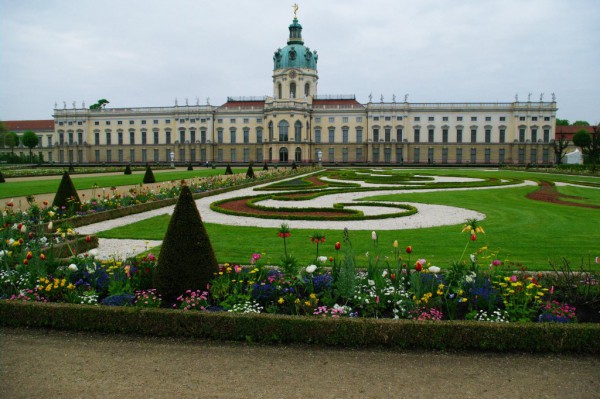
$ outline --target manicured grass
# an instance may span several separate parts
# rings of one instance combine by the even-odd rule
[[[55,193],[61,180],[61,176],[55,177],[57,178],[45,180],[33,178],[27,181],[12,181],[9,179],[0,186],[0,198],[9,198],[49,193]],[[128,175],[102,175],[87,177],[78,177],[74,174],[71,178],[77,190],[91,189],[96,185],[100,188],[106,188],[141,184],[144,176],[145,171],[141,171]],[[166,172],[158,171],[153,172],[157,182],[164,182],[168,181],[220,175],[224,175],[224,168],[210,169],[199,169],[188,171],[170,171]],[[248,168],[233,168],[233,173],[245,173]]]
[[[393,241],[398,240],[402,249],[409,245],[413,247],[412,259],[425,258],[433,264],[443,267],[460,258],[465,245],[469,242],[464,259],[468,259],[468,254],[479,248],[487,245],[490,251],[498,253],[494,258],[522,264],[530,270],[548,270],[548,260],[557,260],[564,256],[578,265],[584,257],[586,265],[588,258],[598,256],[598,225],[596,221],[600,219],[600,210],[580,208],[544,203],[527,199],[525,195],[536,187],[520,187],[515,188],[377,196],[370,199],[442,204],[472,209],[486,214],[486,219],[481,222],[487,234],[478,236],[477,242],[470,242],[467,233],[461,233],[462,225],[393,231],[378,231],[380,256],[392,260]],[[283,251],[283,240],[277,236],[275,228],[238,227],[210,224],[206,225],[219,262],[247,263],[253,252],[266,253],[265,260],[269,263],[277,263]],[[163,239],[170,216],[164,215],[127,226],[103,232],[100,237],[120,238]],[[293,229],[291,237],[287,240],[288,250],[304,264],[313,263],[316,246],[309,241],[314,229]],[[370,231],[351,231],[350,235],[354,251],[360,261],[366,262],[365,252],[374,250]],[[342,231],[326,230],[326,244],[320,246],[320,255],[335,256],[334,243],[342,240]],[[595,203],[600,200],[600,189],[579,189]],[[242,241],[239,237],[249,237]]]

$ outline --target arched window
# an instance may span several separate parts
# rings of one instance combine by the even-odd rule
[[[297,162],[301,162],[302,160],[302,151],[300,147],[297,147],[295,150],[295,161]]]
[[[278,125],[279,133],[279,141],[281,142],[285,142],[289,141],[288,131],[289,127],[289,123],[287,121],[283,120],[281,121],[280,121]]]
[[[279,150],[279,162],[285,163],[288,162],[288,152],[287,148],[284,147]]]
[[[310,96],[310,85],[311,84],[307,83],[306,82],[304,90],[304,94],[306,97]]]
[[[290,83],[290,98],[296,98],[296,84],[297,83],[294,82]]]
[[[300,121],[296,121],[294,127],[295,125],[295,134],[294,139],[296,142],[300,142],[301,141],[302,129],[302,124]]]

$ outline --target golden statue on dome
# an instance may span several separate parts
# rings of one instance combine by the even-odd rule
[[[294,12],[294,18],[298,17],[297,16],[297,14],[298,8],[299,8],[297,3],[294,3],[293,7],[292,5]]]

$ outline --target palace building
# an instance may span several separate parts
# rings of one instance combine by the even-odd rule
[[[318,54],[305,45],[302,36],[302,26],[294,15],[286,45],[273,54],[272,95],[264,97],[230,97],[221,106],[189,104],[166,107],[126,108],[81,107],[54,109],[54,132],[43,135],[39,150],[47,161],[66,163],[141,163],[170,162],[173,156],[176,163],[199,162],[231,163],[266,162],[316,162],[321,155],[323,163],[340,164],[547,164],[555,162],[551,142],[554,138],[557,106],[554,95],[551,102],[531,101],[531,94],[527,101],[466,103],[411,103],[405,95],[404,100],[388,102],[370,98],[368,103],[359,103],[353,95],[338,96],[318,94]]]

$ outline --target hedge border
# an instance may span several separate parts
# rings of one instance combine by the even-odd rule
[[[210,209],[216,212],[229,215],[251,217],[262,219],[305,220],[357,221],[366,220],[376,220],[409,216],[418,213],[417,208],[406,204],[398,204],[379,202],[335,203],[332,208],[323,208],[309,207],[305,208],[289,207],[281,207],[277,208],[258,205],[255,202],[276,198],[282,194],[274,194],[272,195],[246,196],[227,199],[217,201],[210,204]],[[365,216],[363,212],[351,209],[345,209],[344,206],[372,206],[396,208],[407,210],[403,212],[398,212],[381,215],[373,215]],[[270,212],[281,212],[281,214],[276,214],[272,215],[229,210],[221,207],[223,203],[240,200],[246,200],[246,206],[253,209]],[[337,217],[327,217],[319,215],[309,215],[317,212],[337,212],[341,215]],[[293,215],[289,213],[296,213]]]
[[[551,352],[600,353],[600,324],[512,323],[499,323],[468,321],[422,321],[360,318],[327,318],[262,314],[236,314],[221,312],[217,313],[161,309],[145,309],[133,307],[109,307],[103,306],[21,302],[0,300],[0,326],[12,327],[49,328],[64,330],[156,336],[199,338],[226,341],[241,341],[283,344],[312,344],[331,347],[348,347],[357,348],[380,347],[392,349],[463,350],[505,352],[514,351],[544,353]]]

